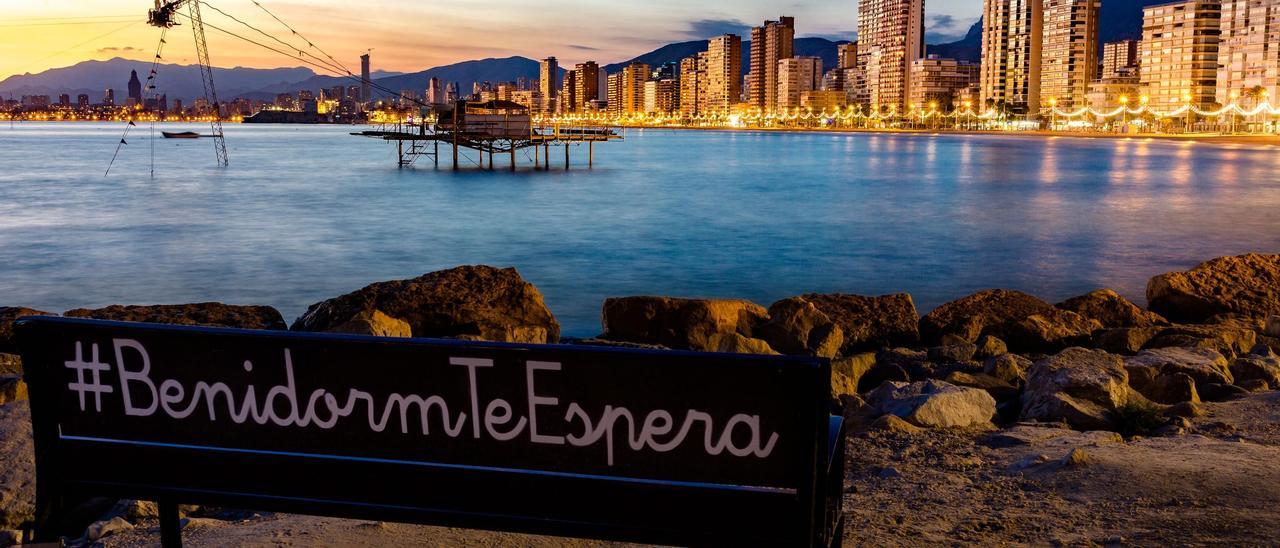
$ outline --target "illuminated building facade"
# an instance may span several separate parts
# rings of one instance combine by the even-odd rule
[[[1166,110],[1188,102],[1205,108],[1216,101],[1219,46],[1222,29],[1222,3],[1216,0],[1185,0],[1183,1],[1144,8],[1143,37],[1140,47],[1140,80],[1153,107]]]
[[[876,109],[892,108],[902,112],[910,95],[910,65],[924,55],[924,0],[860,0],[858,7],[858,44],[857,48],[858,66],[863,72],[867,88],[867,101]]]
[[[1014,113],[1038,113],[1040,109],[1041,71],[1043,36],[1043,0],[985,0],[983,16],[982,55],[980,80],[982,108],[1002,108]]]
[[[1063,109],[1087,104],[1088,85],[1096,79],[1098,70],[1098,29],[1101,0],[1043,0],[1043,36],[1041,68],[1041,98]]]
[[[750,67],[747,83],[747,103],[767,111],[776,107],[778,103],[777,93],[779,81],[777,71],[779,61],[794,57],[795,22],[793,17],[781,17],[776,21],[766,21],[762,26],[753,28],[751,34]]]

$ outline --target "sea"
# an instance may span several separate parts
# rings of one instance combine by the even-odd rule
[[[1144,140],[1054,137],[626,129],[623,140],[596,146],[590,170],[585,146],[572,148],[568,171],[560,148],[552,151],[550,171],[536,171],[532,152],[519,154],[517,172],[508,171],[509,155],[495,158],[495,172],[480,168],[477,154],[464,155],[456,172],[445,154],[438,169],[427,157],[410,169],[398,168],[395,144],[350,135],[353,126],[228,125],[229,168],[218,168],[210,139],[161,139],[160,130],[209,132],[209,126],[173,124],[127,128],[123,123],[0,123],[0,305],[27,306],[57,312],[80,307],[215,301],[275,306],[290,322],[314,303],[381,281],[407,278],[468,263],[513,267],[539,288],[568,336],[589,337],[600,333],[600,306],[607,297],[635,295],[742,298],[764,304],[802,293],[911,294],[922,314],[942,303],[987,288],[1013,288],[1053,302],[1107,286],[1142,304],[1148,278],[1224,255],[1280,251],[1280,147]]]

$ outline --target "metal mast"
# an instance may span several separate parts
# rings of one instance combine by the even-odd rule
[[[221,118],[221,111],[212,74],[212,69],[198,0],[155,0],[155,8],[149,13],[149,25],[165,28],[170,28],[178,24],[175,17],[177,9],[187,3],[192,27],[205,98],[213,108],[213,118],[211,122],[211,128],[217,162],[220,167],[225,167],[229,164]]]

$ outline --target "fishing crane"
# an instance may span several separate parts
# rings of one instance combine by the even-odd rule
[[[211,121],[212,134],[218,165],[225,168],[228,164],[228,160],[221,118],[220,106],[216,92],[200,8],[200,0],[155,0],[155,8],[149,11],[148,24],[160,28],[167,29],[178,25],[178,9],[185,5],[188,9],[187,17],[191,20],[197,56],[205,97],[213,108],[214,115]]]

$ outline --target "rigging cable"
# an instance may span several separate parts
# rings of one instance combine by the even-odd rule
[[[343,64],[311,41],[269,10],[256,0],[251,0],[252,3],[266,13],[299,38],[308,43],[308,45],[323,54],[334,63],[341,67],[345,71],[347,75],[352,75],[352,72]]]
[[[308,56],[313,58],[329,67],[329,70],[335,71],[346,70],[339,65],[330,65],[327,61],[309,53],[298,47],[269,34],[262,30],[204,1],[200,1],[201,4],[246,27],[292,50],[297,51],[300,56]]]
[[[127,123],[107,168],[104,173],[104,177],[108,176],[123,146],[127,145],[127,139],[130,132],[131,128],[136,127],[136,123],[131,119]],[[153,84],[159,62],[161,58],[161,51],[166,43],[165,38],[168,29],[162,29],[161,37],[157,46],[155,55],[150,73],[148,77],[148,84],[150,88],[154,88]],[[152,149],[152,175],[154,178],[154,121],[152,125],[151,145]]]

